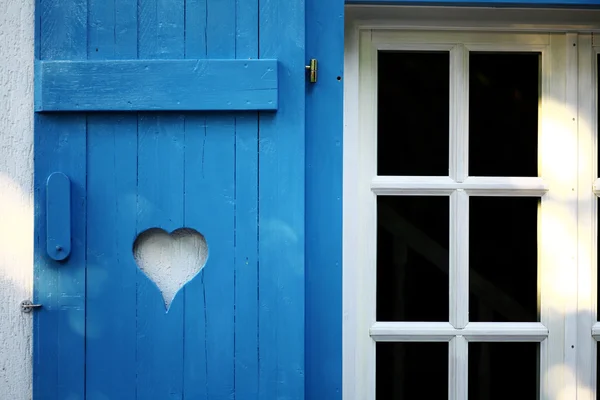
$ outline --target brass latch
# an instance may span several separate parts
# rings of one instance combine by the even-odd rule
[[[309,79],[310,83],[316,83],[317,81],[317,73],[318,69],[317,60],[315,59],[310,59],[310,64],[305,67],[306,69],[309,73]]]

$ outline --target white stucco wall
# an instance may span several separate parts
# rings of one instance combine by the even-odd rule
[[[32,317],[21,313],[18,306],[22,300],[31,298],[33,275],[33,198],[32,194],[33,168],[33,67],[34,35],[34,0],[0,0],[0,400],[30,400],[32,381],[31,351],[32,347]]]

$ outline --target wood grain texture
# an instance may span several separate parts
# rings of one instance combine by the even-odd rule
[[[304,5],[303,1],[213,0],[91,0],[78,4],[82,46],[74,51],[64,44],[72,40],[75,27],[57,27],[66,13],[74,12],[74,5],[64,0],[40,0],[44,5],[38,9],[40,32],[36,82],[37,99],[43,99],[49,84],[66,90],[55,96],[57,113],[47,108],[36,114],[36,171],[40,177],[66,163],[69,178],[79,187],[72,193],[79,203],[72,202],[73,234],[80,241],[72,246],[81,278],[76,289],[69,287],[87,306],[78,310],[81,323],[78,340],[63,342],[65,322],[56,313],[62,281],[70,275],[45,262],[36,269],[36,279],[45,281],[39,294],[49,299],[39,316],[41,333],[36,335],[38,389],[52,383],[56,391],[37,392],[36,399],[90,398],[174,399],[189,398],[242,399],[304,399]],[[167,313],[159,288],[136,266],[131,249],[137,235],[149,228],[161,228],[169,232],[182,227],[193,228],[205,236],[210,251],[206,267],[176,294]],[[287,74],[284,113],[258,112],[275,108],[249,106],[242,93],[249,88],[272,98],[278,108],[278,75]],[[228,91],[227,108],[208,107],[196,86],[205,91],[219,86]],[[157,107],[121,106],[137,89],[158,97]],[[196,68],[215,73],[203,83],[177,71]],[[200,107],[173,107],[180,93]],[[36,231],[45,233],[45,207],[36,216]],[[75,96],[80,96],[87,105],[70,114]],[[60,43],[44,38],[52,31]],[[43,189],[36,197],[45,205]],[[122,74],[124,66],[134,72],[127,76]],[[44,239],[35,246],[45,251]],[[68,365],[62,358],[81,362]],[[80,354],[72,351],[81,344]]]
[[[185,138],[185,116],[180,113],[140,113],[138,122],[137,171],[137,235],[151,228],[161,228],[169,233],[184,226]],[[174,298],[167,313],[158,286],[138,269],[137,290],[137,351],[136,369],[137,383],[137,398],[182,399],[184,374],[184,307],[181,290]],[[164,0],[144,0],[139,6],[139,27],[138,53],[140,58],[155,58],[184,59],[184,44],[182,39],[185,31],[184,2],[180,1],[175,2]]]
[[[122,114],[107,116],[92,115],[88,117],[88,207],[87,230],[88,244],[87,248],[86,323],[87,327],[86,344],[86,394],[88,399],[121,398],[135,399],[136,362],[136,308],[124,304],[136,304],[136,266],[131,253],[131,244],[136,236],[137,118]],[[119,364],[128,368],[115,368],[115,360],[119,360]]]
[[[276,110],[278,97],[276,60],[122,60],[118,61],[73,61],[39,62],[37,66],[36,111],[144,111],[191,110],[195,111],[234,110]]]
[[[137,115],[132,113],[116,114],[90,114],[87,121],[88,131],[88,148],[87,153],[88,175],[87,265],[86,306],[86,393],[87,399],[126,398],[136,399],[136,307],[123,307],[123,304],[136,304],[136,266],[131,253],[131,246],[136,234],[137,192]],[[88,4],[88,59],[95,61],[137,57],[137,0],[106,1],[90,0]],[[120,364],[128,368],[115,368],[115,359]]]
[[[34,361],[34,398],[57,399],[70,397],[84,398],[85,335],[85,257],[86,237],[85,232],[86,210],[86,164],[85,159],[86,137],[85,116],[74,115],[36,116],[36,147],[44,150],[36,153],[36,172],[34,179],[36,211],[35,220],[36,226],[35,235],[36,245],[34,271],[34,300],[42,304],[42,308],[34,314]],[[70,257],[62,262],[52,260],[45,254],[46,244],[45,202],[46,198],[45,183],[50,171],[59,171],[68,176],[72,183],[71,190],[72,244]]]
[[[205,153],[205,157],[214,157],[209,164],[222,166],[218,174],[213,175],[213,181],[221,183],[212,185],[218,197],[205,208],[205,212],[212,210],[216,218],[211,221],[221,227],[215,233],[214,249],[219,251],[215,254],[215,263],[213,268],[205,273],[205,287],[207,314],[207,322],[210,328],[207,332],[206,359],[209,368],[207,372],[209,398],[225,398],[232,395],[237,396],[235,386],[235,241],[235,203],[236,199],[235,186],[235,117],[231,112],[206,116],[206,135],[220,138],[219,148]],[[207,4],[206,55],[207,59],[235,59],[236,18],[235,13],[235,0],[207,0]]]
[[[279,61],[280,106],[276,114],[261,113],[259,120],[259,325],[260,332],[259,389],[261,399],[304,399],[304,353],[305,289],[304,285],[305,261],[304,253],[305,237],[305,99],[306,74],[305,69],[305,1],[260,0],[259,13],[259,54],[261,58],[272,58],[276,56]]]
[[[342,214],[343,119],[344,6],[339,0],[307,0],[307,30],[306,35],[307,57],[319,59],[319,83],[307,87],[306,118],[306,346],[305,352],[306,372],[306,399],[317,399],[340,400],[342,396]]]
[[[259,342],[259,290],[258,223],[258,113],[249,112],[236,115],[235,138],[235,192],[236,202],[235,225],[235,333],[235,386],[236,398],[240,399],[257,400],[265,397],[259,397],[259,359],[260,355]],[[258,58],[258,49],[259,17],[258,0],[236,0],[236,57],[241,59]]]
[[[34,300],[44,305],[34,316],[33,395],[35,399],[45,399],[84,398],[85,376],[85,286],[86,278],[85,259],[86,237],[86,116],[81,114],[65,114],[49,116],[37,115],[35,119],[34,147],[35,151],[34,182],[35,224],[34,275]],[[47,0],[38,2],[36,17],[40,21],[38,27],[38,55],[47,60],[66,59],[81,60],[86,58],[86,29],[87,1],[81,0],[67,1]],[[63,172],[71,181],[72,244],[70,258],[61,262],[53,261],[45,255],[45,224],[46,178],[53,172]]]

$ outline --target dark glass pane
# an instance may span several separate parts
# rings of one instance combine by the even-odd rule
[[[534,400],[539,399],[539,343],[486,343],[470,342],[469,346],[468,365],[468,400]]]
[[[392,196],[379,196],[378,201],[377,275],[377,321],[449,321],[449,280],[448,275],[449,249],[449,197]]]
[[[439,400],[448,398],[448,343],[416,343],[412,342],[398,343],[379,342],[376,346],[376,400],[407,400],[432,399]]]
[[[390,175],[448,176],[449,162],[449,52],[442,52],[379,51],[378,62],[378,175]]]
[[[538,111],[540,95],[540,53],[510,53],[470,52],[469,89],[469,176],[538,176]]]
[[[479,322],[530,322],[539,321],[537,275],[538,271],[537,226],[539,198],[519,197],[470,197],[469,240],[470,304],[469,306],[470,321]]]

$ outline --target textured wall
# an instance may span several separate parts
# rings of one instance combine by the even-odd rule
[[[22,300],[30,298],[33,278],[33,212],[32,191],[33,169],[33,96],[34,0],[0,0],[0,399],[21,400],[31,400],[31,353],[32,317],[19,312],[19,304]]]

